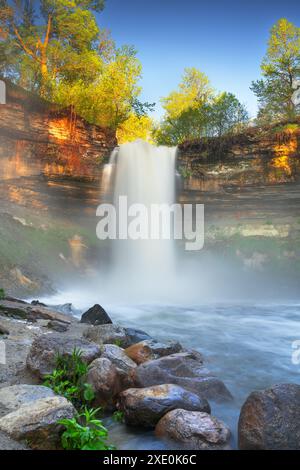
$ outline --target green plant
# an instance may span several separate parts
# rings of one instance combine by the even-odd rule
[[[65,430],[62,435],[61,440],[63,449],[68,450],[112,450],[115,448],[107,443],[108,432],[101,420],[96,418],[96,416],[100,409],[91,409],[85,408],[84,412],[71,419],[63,419],[57,422],[64,426]]]
[[[65,356],[58,354],[56,357],[56,366],[52,373],[45,377],[44,385],[52,389],[56,393],[63,396],[72,402],[76,408],[82,408],[86,403],[91,402],[94,398],[94,392],[90,384],[84,382],[84,379],[88,371],[88,366],[82,359],[82,352],[75,348],[73,351],[71,356]]]
[[[117,339],[114,341],[114,345],[119,346],[117,347],[122,347],[123,344],[121,339]]]
[[[114,412],[112,417],[115,422],[122,423],[124,422],[124,412],[119,410]]]
[[[191,170],[185,167],[181,167],[179,170],[180,173],[183,178],[186,179],[190,178],[192,175],[193,174]]]
[[[0,300],[4,300],[5,296],[5,292],[3,288],[0,288]]]

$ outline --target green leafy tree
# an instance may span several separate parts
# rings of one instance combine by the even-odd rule
[[[80,78],[90,80],[101,71],[102,61],[98,51],[99,43],[99,29],[94,15],[94,11],[101,11],[104,5],[103,1],[55,0],[43,0],[36,2],[24,0],[9,2],[1,0],[2,13],[0,19],[0,25],[2,37],[2,50],[5,50],[5,63],[3,67],[26,88],[38,90],[41,96],[51,98],[51,91],[56,82],[61,79],[72,80],[76,72],[76,79]]]
[[[212,135],[222,136],[222,135],[241,131],[249,120],[249,116],[247,110],[244,105],[241,104],[234,94],[225,92],[223,92],[215,98],[210,110],[209,123],[209,128]]]
[[[267,52],[261,66],[263,78],[255,82],[252,82],[251,88],[257,97],[259,102],[260,108],[259,117],[271,119],[286,118],[292,118],[299,113],[300,109],[299,104],[295,99],[296,92],[300,89],[300,29],[283,17],[271,29]]]

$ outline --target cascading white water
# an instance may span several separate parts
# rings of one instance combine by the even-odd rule
[[[118,205],[120,196],[127,196],[128,208],[133,204],[141,204],[150,210],[152,204],[165,204],[169,206],[175,202],[175,174],[176,148],[154,146],[141,140],[122,145],[112,153],[110,161],[104,170],[102,183],[107,194],[110,194],[118,213]],[[174,247],[174,240],[159,239],[115,240],[111,242],[111,268],[113,277],[126,286],[131,286],[134,291],[146,294],[149,290],[158,292],[174,273],[174,258],[175,254]]]

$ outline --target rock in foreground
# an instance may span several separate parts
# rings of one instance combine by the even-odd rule
[[[160,418],[168,412],[177,408],[182,408],[189,410],[201,411],[210,413],[210,407],[208,403],[205,399],[201,399],[199,396],[176,385],[168,384],[139,389],[135,388],[125,390],[119,395],[118,408],[123,411],[126,424],[134,426],[155,427]]]
[[[118,394],[127,387],[127,382],[124,378],[123,374],[120,373],[115,365],[107,358],[99,358],[91,363],[87,377],[87,381],[92,387],[95,393],[94,405],[110,409],[114,408],[115,401]]]
[[[159,385],[168,383],[178,385],[207,399],[211,399],[219,402],[233,399],[231,395],[223,382],[212,375],[203,365],[198,353],[190,352],[185,352],[163,357],[159,359],[147,362],[138,366],[135,371],[135,383],[137,387],[147,387],[155,385]]]
[[[15,411],[22,406],[33,402],[37,400],[47,398],[51,398],[55,396],[54,392],[49,388],[44,386],[36,385],[32,385],[23,384],[19,385],[15,385],[6,387],[0,389],[0,417],[11,412]]]
[[[55,366],[57,354],[65,356],[71,356],[75,348],[82,352],[81,359],[88,364],[101,355],[101,349],[97,344],[89,342],[80,338],[74,338],[58,333],[54,333],[52,334],[45,334],[41,335],[34,340],[31,346],[27,359],[27,366],[30,370],[41,378],[48,374],[52,373]]]
[[[300,449],[300,385],[292,384],[280,384],[266,390],[252,392],[242,407],[239,420],[238,431],[239,448],[243,450],[289,450]]]
[[[152,339],[150,340],[145,340],[133,345],[126,349],[126,354],[137,364],[141,364],[148,361],[153,360],[169,355],[180,352],[182,348],[179,342],[174,341],[170,341],[166,343],[162,343]]]
[[[60,437],[64,427],[58,424],[58,420],[66,418],[72,418],[75,414],[75,410],[72,404],[62,397],[54,397],[42,399],[26,405],[21,406],[18,410],[8,414],[0,419],[0,431],[4,432],[17,441],[25,441],[32,449],[49,450],[60,448]]]
[[[214,450],[229,449],[230,431],[228,427],[222,422],[207,413],[192,411],[187,411],[183,409],[176,409],[166,414],[158,423],[155,430],[156,435],[176,442],[179,446],[195,450]]]
[[[95,325],[113,324],[112,323],[112,321],[106,311],[98,304],[96,304],[83,314],[81,318],[81,323],[85,323]]]

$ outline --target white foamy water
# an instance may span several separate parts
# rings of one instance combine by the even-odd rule
[[[102,184],[107,194],[106,198],[109,203],[110,197],[117,211],[119,228],[122,224],[120,218],[127,216],[119,205],[120,197],[126,196],[128,208],[138,204],[145,208],[145,215],[143,220],[137,221],[137,231],[143,231],[142,225],[145,221],[150,231],[159,227],[152,227],[149,217],[152,204],[165,205],[169,208],[175,201],[175,176],[176,148],[162,147],[157,147],[140,140],[122,145],[112,153],[109,164],[104,168]],[[163,239],[160,232],[158,239],[120,239],[111,241],[111,257],[109,275],[112,283],[122,285],[129,292],[147,295],[151,284],[151,293],[163,291],[162,284],[174,275],[175,265],[175,254],[174,241],[170,239]],[[141,214],[136,206],[137,215]]]

